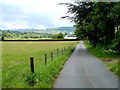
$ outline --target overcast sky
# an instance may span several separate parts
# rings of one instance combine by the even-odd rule
[[[31,28],[40,29],[49,28],[65,26],[71,26],[74,24],[69,22],[71,21],[64,19],[60,19],[60,17],[65,16],[67,11],[67,9],[66,7],[62,5],[57,5],[60,3],[69,2],[73,2],[70,0],[0,0],[0,29],[22,29]]]

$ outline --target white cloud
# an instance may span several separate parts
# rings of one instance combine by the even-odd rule
[[[9,23],[4,23],[4,29],[22,29],[33,28],[31,27],[30,26],[25,23],[27,22],[21,21],[17,21]]]
[[[27,26],[27,22],[19,20],[19,21],[12,22],[10,23],[4,23],[4,29],[47,29],[47,27],[43,25],[30,25],[32,26],[28,25]]]
[[[66,7],[59,5],[57,4],[67,2],[71,2],[71,0],[0,0],[0,18],[1,20],[0,25],[1,23],[3,30],[5,27],[5,29],[9,28],[7,29],[14,28],[36,28],[34,27],[39,28],[49,28],[63,26],[70,26],[74,24],[72,23],[68,23],[71,21],[66,20],[62,20],[59,18],[65,15],[66,15],[67,9]]]
[[[46,29],[48,28],[43,25],[39,25],[34,28],[36,29]]]

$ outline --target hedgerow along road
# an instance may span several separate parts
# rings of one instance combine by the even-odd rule
[[[108,70],[108,69],[101,60],[92,55],[86,48],[83,43],[84,42],[80,42],[72,54],[69,59],[66,63],[63,69],[60,73],[60,74],[55,82],[54,87],[55,88],[118,88],[118,77],[116,77],[113,73]]]

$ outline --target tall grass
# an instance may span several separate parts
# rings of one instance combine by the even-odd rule
[[[113,72],[119,77],[120,77],[120,61],[117,60],[109,63],[106,63],[106,65],[109,69],[109,70]],[[119,60],[120,60],[120,59],[119,58]]]
[[[120,56],[120,55],[115,53],[111,50],[106,48],[106,46],[101,44],[97,44],[95,48],[89,41],[85,41],[84,44],[91,53],[95,56],[102,59],[103,58],[116,58]]]
[[[54,81],[59,73],[59,72],[63,67],[64,64],[73,50],[76,46],[78,44],[73,44],[75,45],[71,48],[67,49],[67,51],[65,51],[63,55],[60,52],[58,57],[57,52],[58,47],[60,49],[64,47],[67,47],[76,42],[74,41],[57,41],[49,42],[51,41],[47,41],[45,42],[3,42],[3,69],[2,74],[3,72],[2,79],[3,80],[2,82],[3,88],[51,88],[53,85]],[[35,73],[31,73],[30,70],[30,62],[29,58],[32,56],[34,57]],[[46,66],[44,63],[44,54],[46,53],[48,57],[48,62]],[[50,58],[50,53],[53,52],[54,58],[52,62]]]

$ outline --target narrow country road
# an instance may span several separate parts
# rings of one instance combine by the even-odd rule
[[[72,54],[69,59],[66,63],[63,69],[60,73],[60,74],[55,82],[54,88],[118,88],[118,77],[116,77],[113,73],[108,70],[108,69],[101,60],[90,54],[84,45],[83,42],[80,42]]]

